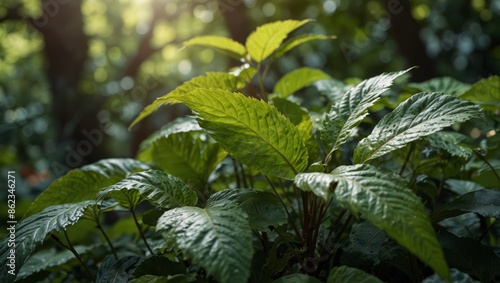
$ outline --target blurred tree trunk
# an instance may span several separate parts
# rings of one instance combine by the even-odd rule
[[[408,67],[413,66],[419,66],[419,69],[412,71],[412,80],[419,81],[428,80],[436,75],[436,71],[435,60],[427,56],[426,51],[426,47],[424,43],[420,38],[420,33],[421,29],[419,23],[412,17],[412,6],[410,0],[381,0],[387,9],[388,17],[390,18],[391,26],[389,30],[390,33],[398,45],[399,53],[406,59]]]
[[[248,18],[246,14],[246,6],[242,0],[217,0],[220,12],[224,18],[225,23],[230,35],[232,39],[241,43],[244,44],[246,39],[249,34]],[[238,66],[242,63],[234,59],[230,59],[230,67]]]

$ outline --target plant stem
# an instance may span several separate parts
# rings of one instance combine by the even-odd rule
[[[487,164],[488,167],[492,170],[496,177],[499,182],[500,182],[500,177],[497,172],[495,168],[489,163],[487,159],[478,152],[477,151],[477,150],[472,151],[475,153],[477,157]]]
[[[399,173],[400,177],[403,174],[406,168],[406,166],[414,149],[415,149],[415,143],[411,143],[410,146],[409,150],[406,156],[402,167]]]
[[[112,243],[102,227],[97,218],[97,226],[96,226],[101,232],[109,246],[112,253],[116,260],[118,260],[118,257],[115,249]]]
[[[302,234],[302,238],[306,240],[307,242],[309,230],[308,232],[309,217],[308,200],[308,196],[306,192],[302,191],[301,192],[302,201],[303,209],[303,217]]]
[[[94,276],[79,254],[71,243],[67,234],[65,230],[63,232],[65,236],[67,243],[67,245],[62,242],[58,237],[53,234],[51,234],[51,236],[57,243],[71,252],[77,259],[81,264],[85,270],[87,274],[92,281],[96,281]]]
[[[241,183],[239,174],[238,169],[237,163],[235,159],[233,158],[231,158],[232,160],[234,170],[234,174],[236,179],[236,184],[238,188],[241,188]]]
[[[130,210],[133,216],[135,224],[139,232],[141,237],[147,248],[152,255],[154,255],[154,253],[151,248],[147,242],[147,241],[144,235],[139,223],[137,219],[137,217],[133,208],[130,209]]]

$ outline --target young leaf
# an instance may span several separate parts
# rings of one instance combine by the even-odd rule
[[[295,175],[307,166],[308,156],[307,150],[297,128],[274,107],[262,101],[247,97],[239,93],[234,93],[225,90],[205,89],[197,89],[180,98],[197,116],[199,124],[236,159],[250,167],[260,171],[266,175],[272,175],[287,179],[293,179]]]
[[[301,21],[293,20],[287,20],[283,21],[278,21],[260,26],[248,36],[246,43],[246,48],[252,59],[258,63],[262,62],[265,59],[279,47],[288,34],[303,25],[311,21],[312,20],[305,20]]]
[[[390,113],[383,117],[375,127],[370,135],[362,140],[357,146],[354,153],[354,159],[355,163],[364,163],[367,161],[381,156],[396,149],[400,148],[417,139],[431,134],[456,123],[462,122],[474,117],[479,117],[480,111],[478,107],[467,101],[458,99],[450,95],[439,93],[420,93],[411,97],[402,103]]]
[[[327,283],[349,283],[353,282],[360,283],[384,283],[380,279],[359,269],[345,266],[339,266],[341,267],[336,267],[331,270],[327,279]]]
[[[214,205],[217,203],[229,201],[236,203],[248,216],[251,228],[260,231],[269,231],[268,227],[272,225],[276,227],[286,222],[287,218],[286,211],[276,196],[270,193],[248,189],[226,189],[211,196],[207,202],[207,205]]]
[[[448,94],[455,96],[459,96],[465,92],[470,88],[470,85],[461,82],[454,79],[450,77],[442,77],[438,78],[434,78],[424,82],[418,83],[411,83],[407,85],[414,88],[419,89],[419,92],[440,92]]]
[[[317,172],[311,173],[300,173],[296,176],[294,181],[297,187],[304,191],[310,191],[317,196],[327,200],[329,199],[331,191],[336,180],[334,176],[330,174]]]
[[[444,219],[460,215],[469,212],[473,212],[485,217],[489,217],[500,218],[500,190],[495,190],[484,189],[476,191],[461,196],[457,199],[445,204],[431,214],[431,219],[433,223],[437,223]]]
[[[106,196],[112,197],[118,201],[123,207],[134,208],[142,198],[146,200],[155,206],[167,209],[183,206],[195,205],[198,201],[196,194],[192,189],[179,179],[175,177],[158,170],[148,170],[148,171],[136,173],[111,186],[103,188],[97,195],[97,199],[101,202]]]
[[[252,235],[247,216],[236,204],[228,201],[210,205],[203,209],[196,207],[180,207],[168,211],[159,219],[156,230],[164,236],[169,244],[181,249],[184,256],[202,267],[219,282],[223,283],[240,282],[247,282],[250,272],[252,253],[253,255]]]
[[[79,169],[72,170],[52,183],[49,187],[40,194],[31,205],[25,214],[25,217],[29,216],[41,211],[45,208],[52,205],[58,204],[78,202],[86,200],[94,200],[96,193],[102,188],[114,184],[133,172],[141,171],[151,169],[147,164],[131,159],[104,159],[93,164],[87,165]]]
[[[205,186],[211,173],[215,170],[216,167],[228,154],[221,148],[222,147],[203,131],[193,131],[191,132],[182,132],[169,135],[156,140],[150,147],[139,153],[138,159],[144,161],[149,161],[154,163],[164,171],[181,179],[201,191]]]
[[[322,138],[323,142],[327,148],[331,148],[326,161],[331,158],[333,152],[340,148],[341,145],[347,141],[351,134],[355,132],[357,127],[362,121],[368,113],[368,108],[372,106],[380,97],[382,93],[388,89],[396,78],[406,73],[411,69],[392,73],[385,73],[380,75],[363,81],[343,95],[340,101],[336,102],[326,117],[324,124],[324,129],[322,133]]]
[[[334,192],[336,200],[356,216],[360,214],[377,227],[382,230],[436,271],[444,280],[449,279],[449,271],[441,249],[426,211],[420,200],[411,190],[407,188],[406,181],[394,173],[382,171],[368,164],[363,165],[341,166],[331,172],[338,184]]]
[[[320,70],[306,67],[304,67],[295,70],[283,76],[276,84],[273,92],[282,97],[286,97],[307,86],[311,84],[316,81],[330,78],[327,74]]]
[[[460,97],[474,102],[475,103],[480,105],[485,110],[496,112],[500,107],[500,76],[493,76],[488,78],[481,80],[475,84],[466,92],[462,95]]]
[[[207,47],[211,47],[225,54],[238,60],[245,58],[247,53],[245,47],[240,43],[233,40],[229,38],[218,36],[200,36],[189,40],[183,43],[183,46],[186,47],[196,45]]]
[[[35,249],[37,244],[43,242],[46,236],[53,231],[63,231],[67,226],[75,224],[83,214],[83,211],[88,207],[95,204],[95,200],[82,201],[83,202],[54,205],[46,208],[42,211],[20,221],[15,230],[15,259],[16,275]],[[4,267],[7,265],[11,247],[8,243],[9,238],[6,238],[1,242],[0,251],[1,256],[0,261],[1,266]],[[10,275],[6,272],[0,272],[0,282],[13,282],[16,277]]]
[[[304,43],[311,41],[318,40],[334,39],[337,37],[335,36],[330,36],[320,35],[308,34],[306,35],[298,36],[291,39],[287,41],[281,45],[280,46],[273,55],[272,57],[275,58],[279,58],[292,49]]]
[[[177,103],[181,102],[177,98],[198,88],[212,88],[230,90],[237,90],[243,88],[246,83],[236,76],[228,73],[220,72],[210,72],[205,75],[196,77],[184,83],[169,93],[158,98],[149,105],[145,107],[135,120],[131,124],[128,129],[130,129],[136,124],[154,112],[160,107],[164,105]]]

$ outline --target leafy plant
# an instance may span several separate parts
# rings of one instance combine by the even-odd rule
[[[500,178],[497,171],[500,166],[498,145],[499,111],[492,96],[500,95],[497,76],[483,80],[472,87],[448,78],[438,78],[419,84],[405,83],[410,70],[382,74],[353,85],[334,80],[320,70],[305,67],[293,70],[281,77],[269,93],[267,75],[273,62],[298,45],[315,40],[327,40],[331,36],[305,35],[285,40],[293,31],[310,21],[287,20],[263,25],[251,34],[244,45],[227,38],[212,36],[194,38],[184,43],[184,47],[201,46],[216,49],[242,62],[242,66],[232,73],[215,72],[191,79],[145,108],[131,127],[163,105],[182,103],[190,108],[195,117],[178,118],[144,141],[136,160],[120,159],[105,160],[70,172],[58,180],[36,199],[18,227],[16,267],[20,280],[62,281],[61,273],[75,278],[85,271],[87,279],[102,282],[405,282],[426,282],[451,281],[462,275],[484,282],[497,282],[500,278],[499,240]],[[81,219],[90,220],[102,236],[97,238],[91,229],[78,229],[93,240],[73,247],[70,225],[81,225]],[[120,215],[127,211],[131,216],[122,216],[126,227],[135,227],[136,232],[103,223],[103,215]],[[84,269],[70,261],[67,251],[52,248],[36,250],[49,234],[52,242],[71,252]],[[456,221],[456,217],[465,217],[478,228],[468,231],[469,238],[460,238],[462,230],[470,228]],[[47,253],[55,258],[39,267],[34,263]],[[3,270],[8,252],[5,238],[1,249]],[[1,282],[12,282],[15,277],[2,272]],[[108,253],[89,248],[96,245],[107,246]],[[467,135],[471,130],[482,134],[474,138]]]

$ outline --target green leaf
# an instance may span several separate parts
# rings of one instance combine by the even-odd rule
[[[311,191],[317,196],[327,200],[330,198],[330,194],[334,187],[335,187],[336,179],[333,175],[325,173],[315,172],[311,173],[300,173],[296,176],[294,181],[297,187],[304,191]]]
[[[260,26],[248,36],[246,43],[246,48],[252,59],[258,63],[260,63],[275,51],[281,45],[283,41],[288,35],[291,32],[312,20],[305,20],[301,21],[293,20],[286,20],[284,21],[278,21]]]
[[[210,175],[215,169],[218,164],[227,156],[227,152],[209,136],[204,131],[194,131],[192,132],[182,132],[168,135],[153,142],[152,146],[139,154],[138,159],[141,160],[149,159],[164,171],[181,179],[200,191],[204,189],[208,181]]]
[[[459,198],[447,203],[432,213],[431,218],[432,222],[437,223],[444,219],[460,215],[469,212],[473,212],[485,217],[492,217],[500,219],[500,190],[495,190],[484,189],[472,192],[471,192],[461,196]]]
[[[131,159],[104,159],[93,164],[87,165],[79,169],[72,170],[52,183],[49,187],[40,194],[31,205],[25,214],[25,217],[29,216],[41,211],[45,208],[52,205],[58,204],[79,202],[86,200],[95,200],[95,196],[101,188],[114,184],[134,172],[151,169],[147,164]]]
[[[330,102],[334,103],[338,102],[347,91],[353,87],[349,85],[347,85],[343,82],[339,80],[335,79],[332,78],[332,79],[316,81],[313,85],[321,94],[327,97]]]
[[[200,36],[189,40],[183,43],[183,47],[186,47],[196,45],[214,48],[219,51],[229,56],[239,60],[246,57],[246,50],[244,46],[240,43],[233,40],[229,38],[218,36]]]
[[[414,88],[419,89],[419,92],[440,92],[448,94],[455,96],[459,96],[465,92],[470,88],[470,84],[466,84],[449,77],[442,77],[438,78],[434,78],[424,82],[418,83],[411,83],[407,85]]]
[[[144,275],[168,276],[178,274],[182,274],[186,273],[186,268],[182,262],[174,262],[170,260],[164,256],[160,256],[154,255],[143,260],[137,267],[134,272],[134,277],[140,277]]]
[[[469,100],[479,105],[485,110],[496,112],[500,107],[500,76],[492,76],[481,80],[475,84],[466,92],[461,96],[461,98]]]
[[[107,197],[111,197],[118,201],[123,206],[129,208],[134,208],[143,198],[155,206],[167,209],[188,205],[195,205],[198,200],[195,192],[181,180],[173,176],[157,170],[149,170],[143,172],[135,173],[115,184],[104,188],[97,193],[97,198],[100,202]]]
[[[292,102],[286,99],[282,98],[273,98],[273,105],[284,115],[296,126],[307,148],[309,157],[314,159],[317,155],[318,157],[319,149],[318,143],[313,134],[313,126],[310,115],[307,110]]]
[[[459,195],[464,195],[464,194],[484,189],[484,187],[474,182],[465,180],[449,179],[445,181],[446,185],[448,185],[450,191],[451,191]]]
[[[75,224],[83,215],[83,211],[88,207],[95,204],[95,200],[82,201],[83,202],[54,205],[46,208],[42,211],[20,221],[15,228],[15,261],[16,275],[19,270],[26,262],[35,249],[37,244],[43,242],[47,234],[52,232],[65,230],[67,226]],[[7,266],[8,261],[8,257],[13,246],[8,244],[9,238],[5,238],[1,243],[0,252],[1,256],[0,263],[2,267]],[[0,272],[0,282],[13,282],[15,278],[6,272]]]
[[[321,281],[316,278],[303,274],[292,274],[280,278],[276,280],[272,281],[272,283],[321,283]]]
[[[316,81],[331,78],[327,74],[320,70],[306,67],[302,67],[286,74],[280,79],[279,79],[274,88],[273,92],[281,97],[286,97],[307,86],[315,82]]]
[[[456,268],[477,278],[482,282],[492,282],[494,277],[500,275],[500,258],[488,247],[483,245],[474,239],[466,238],[460,238],[445,230],[441,229],[438,233],[438,237],[450,266]]]
[[[186,104],[197,116],[199,124],[236,159],[250,167],[257,170],[266,175],[272,175],[287,179],[293,179],[295,175],[307,166],[308,156],[307,150],[297,128],[273,106],[261,101],[247,97],[239,93],[234,93],[225,90],[205,89],[197,89],[182,97],[182,102]]]
[[[142,258],[135,256],[127,256],[115,261],[112,257],[108,256],[103,262],[100,267],[97,274],[96,283],[127,283],[132,279],[132,275],[133,271],[138,264]]]
[[[349,267],[345,266],[339,266],[341,267],[336,267],[331,270],[327,279],[327,283],[349,283],[353,282],[360,283],[382,283],[384,282],[374,276],[356,268]]]
[[[467,101],[458,99],[450,95],[439,93],[420,93],[411,97],[402,103],[390,113],[383,117],[375,127],[370,135],[362,140],[355,149],[354,156],[355,163],[363,163],[367,161],[381,156],[396,149],[403,147],[407,144],[421,137],[429,135],[453,124],[465,121],[471,118],[480,116],[480,111],[478,107]]]
[[[168,283],[169,281],[169,278],[165,277],[165,276],[145,275],[144,275],[140,277],[129,281],[131,283]],[[174,281],[176,282],[189,282],[187,281]],[[170,282],[174,282],[172,281],[170,281]]]
[[[428,138],[430,145],[434,148],[443,150],[447,152],[453,156],[457,156],[466,159],[471,158],[473,151],[470,147],[462,146],[468,143],[472,143],[472,139],[458,132],[443,131],[441,132],[437,132],[429,136]]]
[[[22,267],[19,271],[19,273],[16,278],[16,280],[20,280],[34,274],[51,267],[59,266],[64,264],[71,260],[76,260],[75,256],[71,251],[67,250],[58,251],[53,248],[52,249],[39,251],[31,256]],[[74,246],[74,247],[78,254],[82,255],[97,247],[94,246]]]
[[[305,34],[307,35],[298,36],[291,39],[280,45],[279,47],[273,55],[273,58],[279,58],[292,49],[307,42],[318,40],[334,39],[337,37],[335,36],[316,35],[314,34]]]
[[[324,122],[324,128],[322,132],[322,140],[326,147],[330,149],[327,159],[331,159],[332,154],[344,143],[347,141],[350,136],[356,132],[357,127],[368,114],[368,110],[393,83],[395,79],[412,69],[392,73],[385,73],[380,75],[363,81],[356,86],[345,93],[340,100],[335,103],[329,113],[328,113]]]
[[[367,164],[362,165],[340,166],[331,172],[338,184],[334,192],[336,200],[350,211],[356,218],[360,214],[374,225],[386,233],[436,271],[443,279],[449,279],[449,273],[447,265],[426,211],[420,200],[407,186],[406,181],[399,176],[391,172],[385,172]]]
[[[128,129],[130,129],[136,124],[154,112],[160,107],[164,105],[178,103],[180,102],[178,98],[198,88],[212,88],[230,90],[237,90],[243,88],[246,83],[236,76],[228,73],[220,72],[210,72],[205,75],[196,77],[184,83],[169,93],[158,98],[149,105],[145,107],[135,120],[131,124]]]
[[[277,227],[287,222],[287,216],[286,211],[280,202],[280,201],[274,194],[250,189],[226,189],[211,196],[207,202],[208,205],[213,205],[217,203],[229,201],[236,203],[248,216],[249,221],[251,228],[260,231],[269,231],[269,226]]]
[[[223,283],[238,282],[246,282],[250,274],[251,260],[253,252],[252,235],[247,216],[237,205],[231,202],[221,202],[214,205],[210,205],[203,209],[196,207],[180,207],[168,211],[159,219],[156,230],[164,236],[169,244],[181,249],[184,256],[202,267],[219,282]]]

